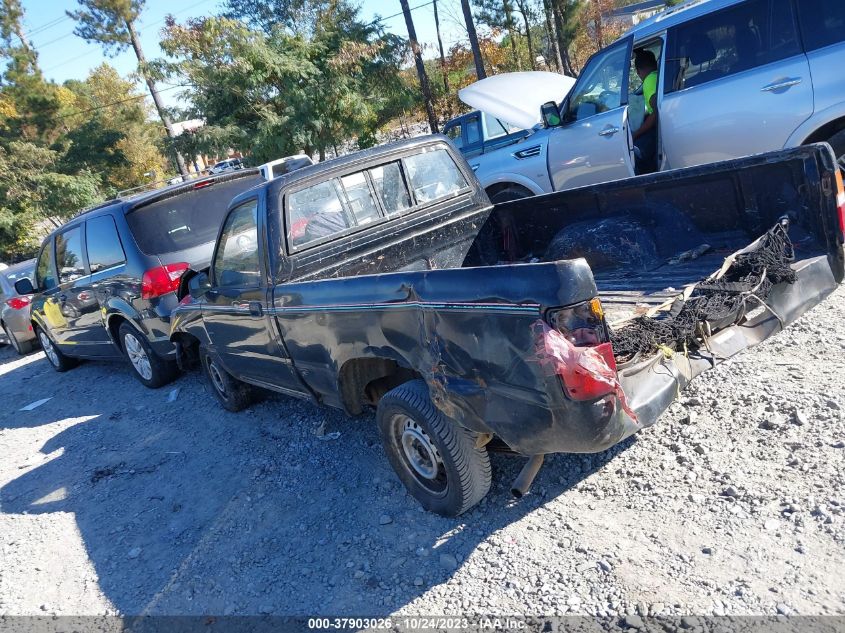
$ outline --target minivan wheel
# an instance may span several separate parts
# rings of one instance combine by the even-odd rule
[[[119,329],[119,338],[121,345],[133,371],[133,375],[148,388],[158,388],[173,381],[178,374],[178,368],[175,362],[162,359],[153,351],[146,338],[126,321]]]
[[[74,367],[78,364],[77,360],[66,355],[57,347],[43,329],[39,328],[37,330],[38,339],[47,359],[57,372],[64,372]]]
[[[34,348],[34,342],[31,340],[23,342],[19,341],[11,331],[3,323],[2,328],[5,335],[18,355],[25,355],[31,352]]]
[[[489,491],[491,483],[490,461],[486,449],[476,447],[476,435],[442,414],[430,401],[427,385],[423,380],[414,380],[396,387],[383,396],[379,403],[376,416],[380,434],[389,461],[404,485],[426,510],[445,516],[453,517],[461,514],[478,503]]]
[[[201,353],[202,366],[210,387],[216,398],[227,411],[237,412],[243,410],[258,400],[259,394],[257,389],[251,385],[238,380],[229,374],[221,365],[207,350],[203,349]]]

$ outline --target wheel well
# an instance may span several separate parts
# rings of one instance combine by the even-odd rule
[[[506,182],[501,183],[496,183],[490,186],[485,189],[487,196],[491,198],[498,193],[507,189],[518,189],[526,193],[527,198],[528,197],[535,195],[531,190],[524,186],[516,183]]]
[[[119,330],[122,324],[128,321],[125,317],[118,315],[113,315],[107,322],[107,329],[114,343],[121,352],[123,351],[122,343],[119,336]]]
[[[177,362],[180,368],[184,370],[196,366],[199,361],[199,352],[200,342],[195,336],[182,332],[172,335],[171,340],[173,343],[178,345]]]
[[[807,144],[826,141],[839,132],[845,129],[845,117],[831,121],[824,125],[812,133],[810,136],[806,138],[802,144]]]
[[[376,405],[383,395],[395,387],[406,382],[419,378],[418,372],[400,365],[394,360],[382,358],[361,358],[348,360],[342,367],[339,374],[339,386],[342,402],[348,413],[355,415],[362,413],[364,404]]]

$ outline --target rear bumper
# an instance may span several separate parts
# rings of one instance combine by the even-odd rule
[[[750,312],[745,322],[725,328],[708,339],[709,350],[703,349],[687,357],[678,352],[668,359],[662,353],[644,360],[620,366],[618,375],[630,409],[636,414],[637,420],[625,413],[618,398],[613,394],[588,402],[567,399],[557,375],[543,376],[537,372],[536,388],[519,388],[492,382],[483,387],[474,382],[453,379],[428,381],[433,401],[442,412],[472,431],[496,434],[514,450],[525,455],[556,453],[594,453],[604,451],[638,431],[652,425],[696,376],[774,335],[829,296],[838,286],[831,264],[825,255],[799,262],[796,266],[797,279],[795,283],[776,286],[767,298],[766,307]]]
[[[26,342],[35,339],[35,333],[31,328],[31,324],[29,310],[6,310],[3,316],[3,322],[8,330],[13,333],[19,342]],[[0,328],[0,340],[7,340]]]

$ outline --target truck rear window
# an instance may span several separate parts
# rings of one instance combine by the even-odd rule
[[[230,201],[237,195],[263,181],[259,173],[248,176],[219,182],[204,188],[191,190],[138,208],[127,214],[127,221],[138,245],[143,252],[149,255],[158,255],[192,248],[215,240]]]

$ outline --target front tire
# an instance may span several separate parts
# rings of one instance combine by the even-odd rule
[[[50,338],[43,329],[37,327],[37,335],[42,348],[48,360],[53,368],[58,372],[64,372],[74,367],[78,364],[78,360],[64,354]]]
[[[448,517],[458,516],[475,505],[488,493],[491,483],[490,461],[486,449],[476,447],[476,435],[445,416],[432,404],[426,383],[420,379],[402,384],[390,391],[380,400],[377,411],[377,422],[387,457],[403,484],[426,510]]]
[[[838,163],[840,171],[845,175],[845,130],[841,130],[828,139],[827,141],[832,147]]]
[[[146,338],[128,322],[124,322],[119,328],[119,339],[123,350],[132,369],[133,375],[145,386],[152,389],[160,387],[173,381],[178,376],[178,368],[175,362],[162,359],[154,352]]]
[[[34,348],[34,341],[31,340],[22,342],[18,340],[12,332],[3,324],[2,328],[6,337],[17,354],[22,356],[30,353]]]
[[[258,392],[256,388],[235,378],[225,370],[222,366],[207,350],[203,349],[200,354],[203,369],[211,390],[223,408],[232,412],[237,412],[247,408],[258,400]]]

